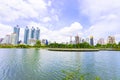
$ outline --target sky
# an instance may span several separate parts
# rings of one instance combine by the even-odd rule
[[[21,28],[20,31],[20,40],[24,41],[23,40],[24,36],[24,28],[27,26],[31,29],[32,26],[41,28],[40,29],[40,39],[47,39],[52,42],[56,41],[57,42],[69,42],[70,40],[70,36],[72,36],[74,41],[74,36],[78,35],[79,36],[83,38],[89,38],[90,36],[94,36],[94,40],[96,41],[100,38],[104,38],[106,40],[108,36],[115,36],[117,42],[119,42],[120,40],[120,0],[0,0],[0,38],[4,38],[6,36],[5,35],[13,33],[13,27],[17,25]]]

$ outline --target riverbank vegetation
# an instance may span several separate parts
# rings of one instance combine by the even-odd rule
[[[120,50],[120,41],[117,45],[116,43],[112,44],[108,44],[100,45],[102,44],[97,44],[94,46],[93,46],[86,42],[77,44],[69,44],[55,43],[51,43],[48,45],[42,45],[40,41],[39,40],[35,42],[37,43],[33,45],[20,44],[16,45],[8,44],[0,44],[0,48],[83,48],[92,49],[90,48],[95,49],[107,50],[105,49],[110,50],[108,49],[113,50]]]
[[[84,43],[74,44],[65,44],[53,43],[49,44],[49,48],[95,48],[95,47],[90,45],[89,43],[85,42]]]
[[[49,44],[49,48],[92,48],[105,49],[111,48],[114,49],[120,49],[120,43],[116,44],[117,43],[112,44],[108,44],[100,45],[102,44],[97,44],[94,46],[93,46],[86,42],[82,43],[76,44],[65,44],[53,43]]]
[[[41,43],[38,39],[38,41],[35,41],[37,42],[33,45],[20,44],[16,45],[8,44],[0,44],[0,48],[41,48],[42,46],[41,47]]]

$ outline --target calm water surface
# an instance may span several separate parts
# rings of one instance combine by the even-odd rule
[[[62,70],[75,70],[79,68],[80,67],[81,74],[82,73],[90,73],[87,78],[89,78],[85,80],[93,80],[93,77],[98,76],[102,77],[101,78],[101,80],[120,80],[120,52],[118,51],[109,51],[91,52],[60,52],[48,51],[44,49],[0,49],[0,80],[63,80],[61,79],[65,76],[64,75],[62,72]]]

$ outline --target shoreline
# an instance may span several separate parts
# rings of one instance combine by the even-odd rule
[[[51,48],[43,47],[45,48],[41,47],[41,48],[34,47],[22,48],[10,47],[11,48],[7,47],[5,48],[0,48],[1,49],[32,49],[30,48],[35,49],[45,49],[49,51],[66,51],[67,53],[67,51],[71,52],[69,51],[74,52],[94,52],[97,51],[95,52],[100,51],[120,51],[120,48]]]
[[[63,51],[70,52],[68,51],[75,52],[91,52],[100,51],[100,49],[91,49],[85,48],[87,49],[79,48],[80,49],[74,48],[49,48],[46,50],[51,51]]]

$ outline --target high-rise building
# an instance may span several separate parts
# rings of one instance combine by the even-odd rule
[[[24,33],[24,43],[27,44],[28,44],[29,34],[29,28],[26,26]]]
[[[18,44],[17,39],[18,38],[16,33],[12,33],[10,39],[11,44],[15,45]]]
[[[94,43],[93,36],[90,36],[90,45],[92,45],[93,47]]]
[[[36,36],[35,34],[36,40],[39,40],[40,34],[40,30],[37,26],[36,32]]]
[[[33,39],[35,38],[35,28],[33,26],[31,30],[31,34],[30,38]]]
[[[102,45],[105,44],[104,39],[105,38],[100,38],[97,43]]]
[[[82,39],[82,43],[86,42],[85,41],[85,39]]]
[[[107,43],[112,44],[116,43],[115,42],[115,37],[113,36],[108,36]]]
[[[73,44],[72,40],[72,36],[70,36],[70,44]]]
[[[19,41],[19,35],[20,29],[18,24],[15,28],[14,26],[14,32],[12,33],[16,33],[17,39],[17,45]]]
[[[10,35],[6,35],[2,42],[0,43],[5,44],[10,44],[11,43],[10,40]]]
[[[85,42],[89,43],[89,38],[86,38]]]
[[[3,40],[3,38],[0,38],[0,44]]]
[[[75,43],[77,44],[81,43],[80,42],[78,34],[76,37],[75,35]]]
[[[48,40],[46,39],[42,39],[41,44],[44,45],[48,45]]]
[[[79,43],[82,43],[82,39],[83,38],[79,37]]]

